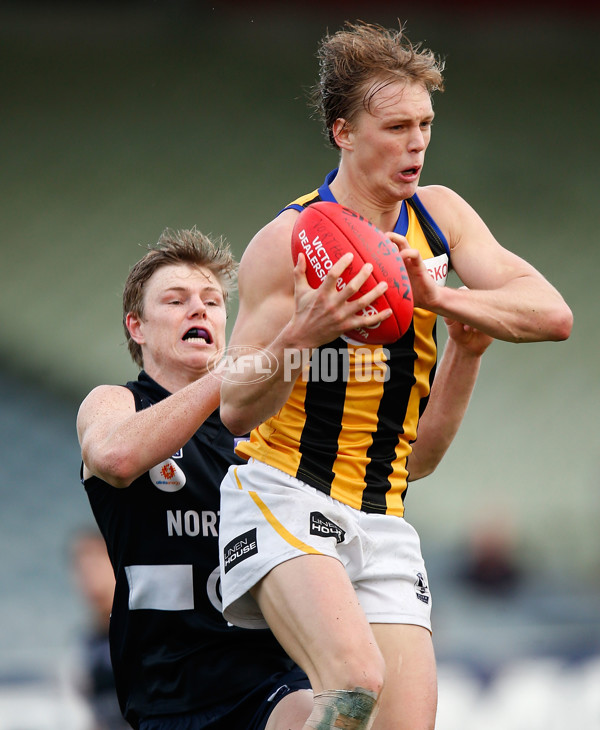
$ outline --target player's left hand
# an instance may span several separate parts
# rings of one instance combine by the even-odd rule
[[[435,312],[439,303],[441,287],[436,285],[428,271],[418,250],[411,247],[407,239],[402,235],[392,232],[387,232],[386,236],[397,246],[402,256],[411,285],[414,306],[426,309]]]
[[[448,336],[458,346],[463,348],[476,356],[481,356],[489,346],[493,342],[494,338],[476,329],[471,326],[449,318],[443,317],[448,330]]]

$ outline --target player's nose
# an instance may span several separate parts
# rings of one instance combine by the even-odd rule
[[[188,317],[205,317],[207,313],[207,309],[206,305],[203,300],[199,295],[193,295],[190,299],[190,307],[188,313]]]

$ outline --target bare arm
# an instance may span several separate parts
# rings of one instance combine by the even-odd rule
[[[296,212],[286,212],[257,234],[242,257],[239,273],[239,311],[230,342],[230,352],[242,352],[244,347],[265,348],[280,366],[268,379],[260,380],[251,363],[240,372],[226,373],[221,390],[221,418],[230,431],[239,434],[247,432],[278,411],[286,401],[302,368],[301,358],[296,356],[303,351],[317,347],[360,325],[373,325],[389,316],[390,310],[366,317],[362,315],[363,308],[386,290],[385,282],[379,284],[366,295],[349,302],[369,276],[372,267],[367,263],[355,278],[341,291],[336,290],[336,281],[351,260],[346,254],[333,266],[318,289],[312,289],[306,280],[304,257],[300,255],[297,266],[293,267],[290,244]]]
[[[428,274],[418,252],[410,247],[404,238],[395,234],[390,236],[400,247],[410,277],[416,306],[465,323],[499,339],[512,342],[528,342],[567,339],[572,329],[572,313],[560,294],[533,266],[501,246],[478,215],[464,200],[447,188],[432,185],[419,192],[421,198],[447,236],[451,249],[453,268],[468,289],[458,289],[435,286]]]
[[[479,371],[482,355],[494,339],[460,322],[446,319],[449,336],[436,375],[427,407],[419,422],[417,439],[408,462],[409,478],[411,482],[431,474],[439,464],[453,440],[464,418]]]
[[[115,487],[127,487],[136,478],[155,465],[168,458],[184,445],[219,404],[219,380],[208,374],[149,408],[136,412],[133,394],[124,387],[103,385],[94,389],[81,404],[77,419],[77,428],[84,466],[84,476],[95,475]]]

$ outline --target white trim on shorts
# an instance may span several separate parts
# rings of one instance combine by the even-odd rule
[[[295,557],[310,554],[327,555],[340,561],[345,567],[369,623],[394,623],[419,625],[431,631],[431,595],[417,531],[402,517],[362,512],[340,502],[276,468],[251,458],[247,464],[230,467],[222,483],[219,540],[224,618],[233,624],[248,628],[265,628],[267,624],[249,590],[276,566]]]

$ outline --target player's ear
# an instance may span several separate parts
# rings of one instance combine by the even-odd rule
[[[351,134],[351,127],[348,121],[342,118],[337,118],[333,124],[332,129],[332,135],[339,149],[352,149]]]
[[[133,341],[140,345],[146,342],[142,332],[142,325],[143,323],[141,317],[137,314],[133,312],[129,312],[126,316],[125,323],[128,330]]]

